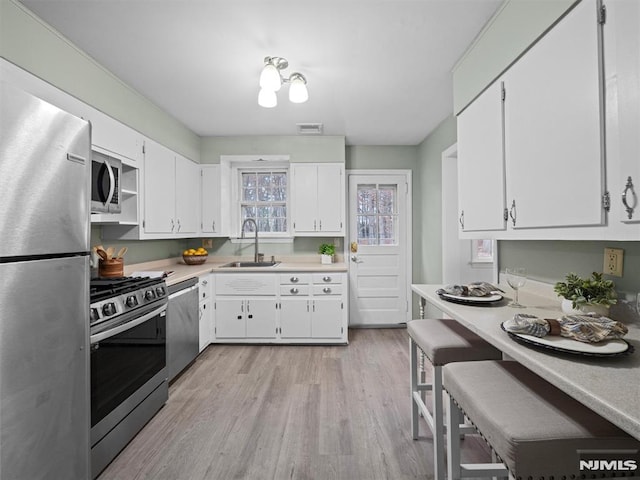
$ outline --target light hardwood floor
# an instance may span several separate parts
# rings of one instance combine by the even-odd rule
[[[165,479],[169,480],[286,479],[314,480],[433,479],[431,434],[424,432],[418,441],[411,440],[410,419],[408,337],[405,329],[352,329],[349,333],[349,346],[274,346],[210,345],[171,386],[169,401],[108,467],[100,476],[99,480]],[[482,442],[469,436],[464,442],[463,458],[486,461],[489,457]],[[421,424],[421,432],[429,431]]]

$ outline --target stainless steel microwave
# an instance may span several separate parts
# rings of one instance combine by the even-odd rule
[[[92,151],[91,186],[91,209],[92,213],[120,213],[122,192],[121,188],[122,170],[122,164],[120,160],[103,154],[99,152]]]

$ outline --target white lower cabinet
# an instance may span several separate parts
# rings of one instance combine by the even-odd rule
[[[309,298],[282,298],[280,304],[280,337],[284,339],[298,339],[311,337],[311,308]]]
[[[199,278],[199,351],[202,352],[211,342],[212,307],[211,286],[211,275],[206,275]]]
[[[311,326],[311,334],[312,338],[341,338],[343,334],[344,328],[342,324],[343,310],[343,304],[340,297],[335,298],[314,298],[312,307]]]
[[[328,343],[347,344],[347,302],[345,273],[340,272],[328,274],[299,272],[277,274],[265,274],[252,272],[239,274],[231,273],[211,274],[216,276],[215,287],[215,323],[212,342],[224,343]]]

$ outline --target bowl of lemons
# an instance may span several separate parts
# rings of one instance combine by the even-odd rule
[[[208,257],[208,253],[206,249],[201,247],[197,249],[188,249],[183,252],[183,259],[186,265],[200,265],[206,262]]]

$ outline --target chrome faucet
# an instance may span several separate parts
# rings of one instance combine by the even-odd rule
[[[254,256],[254,263],[258,263],[259,256],[258,251],[258,229],[256,221],[252,218],[248,218],[244,220],[244,221],[241,228],[241,238],[245,238],[245,227],[247,223],[253,223],[255,231],[255,235]]]

